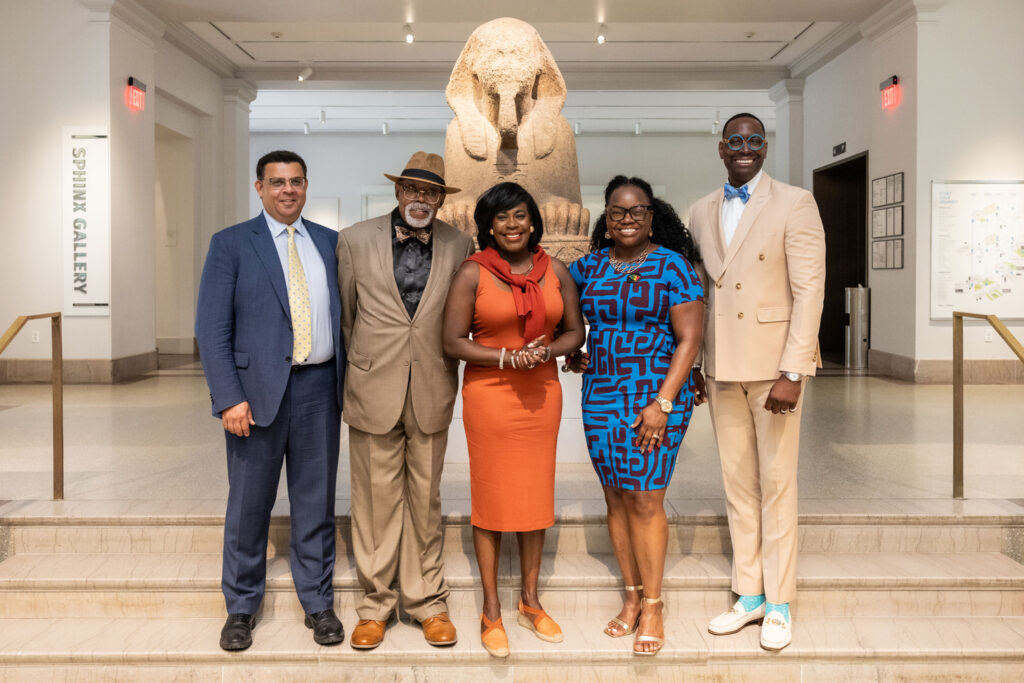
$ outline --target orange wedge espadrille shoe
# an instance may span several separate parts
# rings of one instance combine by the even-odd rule
[[[492,656],[500,658],[504,658],[509,656],[509,645],[507,635],[503,625],[501,617],[493,621],[489,620],[484,614],[481,614],[481,641],[486,651]]]
[[[536,609],[526,606],[520,598],[518,606],[518,624],[534,632],[537,637],[545,641],[555,643],[562,642],[564,636],[558,624],[541,609]]]

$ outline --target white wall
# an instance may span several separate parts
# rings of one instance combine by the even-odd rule
[[[1024,4],[1018,0],[950,0],[935,13],[934,21],[920,24],[918,42],[919,83],[917,133],[918,181],[916,187],[918,237],[917,242],[916,356],[920,359],[951,358],[951,322],[930,320],[930,213],[932,181],[956,180],[1024,180],[1024,90],[1020,86],[1020,69],[1024,61],[1024,43],[1020,36],[1024,21]],[[997,335],[992,344],[982,341],[987,324],[968,321],[965,325],[965,355],[970,358],[1016,358]],[[1007,321],[1007,325],[1018,339],[1024,339],[1024,321]]]
[[[251,134],[250,152],[253,168],[260,155],[275,149],[289,149],[301,155],[307,162],[310,177],[309,198],[340,197],[341,226],[348,226],[359,220],[361,215],[360,195],[363,188],[389,185],[384,172],[395,174],[401,171],[413,152],[419,150],[444,154],[444,133],[433,135],[417,135],[291,134]],[[725,172],[717,151],[718,138],[707,135],[645,135],[580,135],[576,139],[581,185],[602,187],[616,174],[641,176],[653,185],[666,187],[665,198],[682,214],[691,203],[725,181]],[[256,215],[261,209],[259,198],[252,189],[250,199],[250,215]],[[770,154],[764,168],[772,173],[772,158]],[[255,180],[255,168],[249,170],[251,182]],[[774,138],[769,135],[769,149]]]
[[[874,83],[874,94],[870,97],[871,135],[869,158],[869,179],[904,171],[904,268],[900,270],[869,270],[869,285],[871,289],[871,345],[873,349],[915,359],[915,330],[914,321],[917,311],[917,284],[919,245],[918,203],[912,200],[917,186],[917,169],[916,165],[918,112],[917,33],[915,19],[911,17],[873,38],[868,62],[865,69],[869,83]],[[899,76],[903,102],[896,109],[882,110],[878,84],[894,74]]]
[[[110,58],[109,67],[111,187],[111,358],[120,358],[154,351],[156,335],[155,325],[154,226],[155,128],[153,106],[146,106],[144,111],[132,111],[125,105],[124,92],[130,75],[148,84],[154,82],[154,40],[115,19],[109,23]]]
[[[865,152],[869,149],[871,133],[871,111],[878,99],[878,85],[871,82],[868,67],[870,60],[870,41],[861,40],[805,79],[804,96],[804,157],[802,186],[808,189],[813,188],[813,170]],[[832,147],[846,141],[846,153],[832,157]]]
[[[17,315],[62,310],[63,263],[61,233],[62,125],[91,125],[107,128],[110,135],[111,171],[111,317],[70,317],[64,321],[64,354],[67,359],[111,359],[151,352],[155,346],[154,216],[156,164],[154,155],[157,91],[184,106],[197,121],[197,162],[203,170],[202,190],[195,195],[198,228],[206,238],[194,242],[205,244],[210,234],[224,225],[223,197],[220,188],[224,147],[220,130],[225,95],[219,77],[156,36],[161,27],[142,11],[90,12],[82,3],[65,0],[41,0],[19,4],[14,20],[0,24],[0,56],[16,66],[0,73],[0,90],[5,94],[0,142],[9,159],[18,159],[18,167],[0,187],[0,201],[6,206],[25,206],[29,213],[0,227],[10,248],[0,251],[0,287],[13,294],[0,298],[0,327],[5,328]],[[4,359],[49,357],[48,322],[32,322],[4,354]],[[124,104],[124,91],[129,74],[148,85],[146,112],[130,112]],[[193,263],[201,260],[200,248],[193,245]],[[34,330],[40,331],[41,343],[30,342]]]
[[[61,237],[61,183],[62,155],[61,127],[65,125],[107,125],[109,114],[109,42],[104,28],[86,23],[90,13],[80,4],[63,0],[42,0],[17,4],[17,21],[0,21],[0,58],[9,67],[0,71],[0,89],[4,99],[0,144],[11,172],[0,186],[0,206],[22,209],[0,224],[6,248],[0,251],[0,285],[4,294],[0,299],[0,329],[4,329],[19,315],[62,310],[63,255]],[[66,358],[110,357],[110,326],[107,318],[71,318],[64,321],[64,351]],[[2,358],[49,358],[49,321],[35,321],[15,339]],[[30,343],[32,330],[39,330],[42,343]]]

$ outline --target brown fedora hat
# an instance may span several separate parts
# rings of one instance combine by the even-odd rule
[[[413,180],[435,185],[443,188],[446,194],[461,192],[460,188],[446,185],[444,179],[444,162],[442,157],[436,154],[417,151],[412,156],[403,171],[397,176],[385,173],[385,177],[396,183],[403,179]]]

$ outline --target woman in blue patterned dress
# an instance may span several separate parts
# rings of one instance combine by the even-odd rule
[[[664,644],[661,587],[669,529],[663,501],[694,404],[694,386],[690,371],[702,340],[704,312],[702,284],[691,263],[697,258],[696,245],[671,206],[653,196],[650,185],[641,179],[616,176],[605,189],[606,209],[594,226],[590,253],[572,264],[570,271],[579,289],[582,309],[590,324],[587,353],[578,352],[567,363],[574,371],[584,371],[582,401],[584,426],[590,457],[604,489],[611,542],[625,582],[626,598],[622,610],[606,626],[605,633],[614,638],[636,633],[633,649],[639,655],[655,655]]]

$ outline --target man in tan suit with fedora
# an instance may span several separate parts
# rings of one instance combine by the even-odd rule
[[[394,182],[398,206],[391,214],[364,221],[339,232],[337,251],[342,308],[342,330],[348,351],[343,419],[349,426],[353,550],[358,576],[365,595],[357,607],[359,621],[351,637],[351,647],[370,650],[382,642],[387,623],[400,600],[402,609],[421,624],[428,644],[443,646],[456,643],[456,632],[447,612],[448,589],[444,577],[439,486],[458,382],[458,361],[445,357],[442,346],[443,308],[452,276],[473,250],[472,238],[435,218],[447,195],[460,189],[445,185],[443,159],[435,154],[416,152],[399,176],[384,174]]]
[[[763,122],[751,114],[737,114],[726,123],[718,149],[728,174],[728,184],[694,203],[685,222],[699,245],[704,265],[708,307],[704,349],[707,394],[721,462],[733,552],[732,589],[739,597],[731,609],[710,621],[709,632],[718,635],[733,633],[752,621],[763,619],[760,642],[765,649],[780,650],[792,641],[789,605],[796,597],[798,445],[804,382],[818,367],[817,336],[823,301],[825,270],[824,232],[816,204],[810,192],[776,181],[761,170],[767,151]],[[699,394],[704,394],[702,376],[696,371]]]

